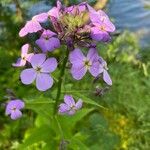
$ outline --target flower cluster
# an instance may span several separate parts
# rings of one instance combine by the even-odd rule
[[[56,70],[58,66],[58,62],[53,55],[53,51],[57,49],[62,45],[66,45],[69,57],[68,61],[69,61],[71,65],[70,71],[72,76],[75,80],[81,80],[88,70],[94,78],[102,75],[104,80],[108,85],[112,85],[112,82],[107,70],[108,70],[106,61],[99,55],[96,46],[98,42],[107,42],[111,40],[110,33],[115,31],[115,27],[108,17],[104,11],[100,10],[96,11],[89,5],[85,2],[81,3],[77,5],[66,7],[58,0],[57,2],[57,6],[46,12],[41,13],[35,16],[29,21],[27,21],[23,28],[19,31],[19,36],[28,39],[33,36],[32,42],[28,41],[29,44],[22,45],[21,58],[18,59],[16,63],[13,64],[14,67],[26,67],[21,73],[20,77],[23,84],[28,85],[35,81],[37,89],[41,91],[45,91],[49,89],[53,86],[54,82],[51,73]],[[65,95],[65,104],[60,105],[59,112],[63,113],[72,114],[78,109],[82,106],[80,101],[75,104],[73,97]],[[87,54],[85,50],[88,50]]]
[[[58,48],[62,45],[67,45],[71,42],[71,47],[70,51],[69,60],[72,65],[71,69],[71,73],[74,79],[79,80],[83,78],[87,71],[89,71],[93,77],[96,77],[103,73],[103,80],[109,85],[113,84],[107,71],[107,64],[100,55],[99,57],[96,47],[97,41],[105,42],[110,40],[110,36],[109,33],[115,31],[115,27],[112,23],[107,15],[101,10],[95,11],[91,6],[84,2],[79,4],[68,7],[63,6],[58,0],[57,2],[57,6],[52,8],[50,11],[39,14],[33,17],[32,20],[28,21],[23,28],[19,32],[20,37],[23,37],[35,34],[39,36],[35,41],[34,46],[36,45],[36,47],[31,49],[33,53],[28,53],[29,49],[29,44],[25,44],[22,48],[21,56],[13,66],[19,67],[26,66],[24,65],[31,67],[28,69],[26,69],[21,72],[21,79],[22,83],[27,85],[32,83],[35,79],[37,89],[41,91],[45,91],[50,88],[51,88],[53,84],[53,80],[49,73],[53,72],[57,67],[57,60],[54,58],[47,58],[48,54]],[[82,51],[83,47],[89,49],[86,57]],[[48,27],[44,27],[43,23],[50,22],[52,25]],[[84,21],[85,15],[89,14],[89,22]],[[36,50],[38,46],[38,51]]]

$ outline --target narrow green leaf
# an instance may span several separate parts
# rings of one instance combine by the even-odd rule
[[[104,109],[108,109],[103,106],[98,104],[98,103],[91,99],[82,94],[78,93],[73,93],[73,95],[77,97],[82,99],[83,101],[84,102],[88,104],[90,104]]]

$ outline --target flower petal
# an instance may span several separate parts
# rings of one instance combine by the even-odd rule
[[[92,62],[98,60],[99,58],[97,51],[95,48],[90,48],[87,55],[88,60],[90,60]]]
[[[43,52],[52,51],[55,49],[60,47],[60,42],[58,38],[55,38],[53,37],[47,40],[43,38],[41,38],[37,40],[36,39],[36,44],[40,47]]]
[[[47,40],[43,38],[39,38],[41,39],[37,39],[35,43],[38,45],[38,46],[44,53],[48,51],[49,49],[49,44],[48,40]]]
[[[48,42],[50,46],[49,47],[48,51],[54,51],[52,50],[56,49],[60,47],[60,42],[58,38],[53,37],[49,39]]]
[[[33,56],[32,57],[30,61],[33,68],[39,67],[43,64],[46,59],[46,55],[44,54],[36,54]]]
[[[97,27],[92,27],[91,30],[91,37],[93,40],[106,42],[110,40],[110,36],[109,35],[106,31],[102,31]]]
[[[115,27],[113,23],[109,20],[106,20],[105,23],[105,28],[107,32],[114,32],[115,31]]]
[[[82,64],[81,66],[77,67],[72,66],[71,71],[71,73],[74,79],[78,80],[82,79],[85,74],[86,74],[87,70]]]
[[[70,95],[65,95],[64,98],[64,102],[70,107],[71,107],[75,106],[75,102],[72,96]]]
[[[72,109],[68,111],[67,114],[70,115],[74,115],[76,111],[77,110]]]
[[[44,30],[41,36],[41,38],[49,38],[54,36],[57,35],[56,33],[51,31],[52,30]]]
[[[15,111],[12,111],[11,116],[10,116],[12,120],[15,120],[21,117],[22,116],[22,112],[20,110],[16,109]]]
[[[48,13],[49,16],[52,16],[56,18],[59,18],[59,9],[57,7],[53,7]]]
[[[13,101],[13,105],[18,109],[20,109],[24,108],[25,105],[23,101],[18,99],[16,100],[11,100]]]
[[[28,69],[26,69],[22,71],[20,76],[21,78],[22,83],[27,85],[30,84],[35,80],[36,76],[36,71],[32,68]]]
[[[70,108],[67,104],[63,103],[61,104],[60,104],[58,112],[63,114],[69,111],[70,109]]]
[[[100,71],[100,66],[101,68],[99,61],[95,61],[95,63],[94,61],[92,65],[89,69],[89,72],[95,77],[97,77],[99,75]]]
[[[36,81],[36,85],[37,89],[41,91],[45,91],[52,87],[53,83],[53,81],[52,77],[48,74],[41,73],[37,75]]]
[[[37,31],[42,30],[42,28],[39,22],[38,22],[34,20],[31,20],[27,22],[25,26],[25,28],[26,32],[31,33],[36,33]]]
[[[26,30],[25,26],[20,30],[19,35],[21,37],[23,37],[27,35],[28,33]]]
[[[112,81],[107,71],[105,69],[103,72],[103,79],[108,85],[112,85]]]
[[[41,68],[41,72],[48,73],[53,72],[57,67],[57,60],[54,58],[50,58],[46,60],[41,66],[42,70]]]
[[[84,62],[82,61],[86,58],[85,57],[80,49],[77,48],[73,50],[70,54],[69,59],[72,64],[80,63],[80,64]]]
[[[80,98],[77,103],[76,102],[75,106],[77,110],[81,108],[83,103],[83,102]]]
[[[26,59],[29,63],[31,60],[32,56],[34,56],[34,53],[31,53],[26,55]]]
[[[25,66],[26,62],[26,60],[24,60],[20,58],[19,58],[16,63],[13,63],[12,66],[15,67],[20,67]]]
[[[22,46],[21,51],[21,55],[22,57],[26,55],[28,53],[29,45],[30,44],[26,44]]]
[[[41,23],[47,21],[48,17],[48,14],[46,13],[41,13],[39,14],[34,16],[32,19],[37,21]]]

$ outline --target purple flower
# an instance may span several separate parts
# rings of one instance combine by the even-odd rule
[[[33,53],[29,53],[28,55],[29,45],[30,44],[26,44],[22,46],[21,51],[21,58],[18,59],[17,62],[12,64],[14,67],[18,67],[25,66],[25,65],[27,61],[30,62],[31,58],[34,54]]]
[[[66,114],[71,115],[76,114],[74,113],[82,107],[82,101],[80,98],[76,104],[72,96],[70,95],[65,95],[64,98],[64,103],[60,104],[59,107],[59,113],[62,114]]]
[[[36,40],[36,44],[40,47],[43,52],[52,51],[55,49],[60,47],[60,42],[58,38],[52,36],[58,35],[57,34],[49,30],[44,30],[44,31],[41,36],[40,39]]]
[[[92,39],[98,41],[102,41],[106,42],[110,40],[109,32],[110,34],[110,32],[114,32],[115,31],[115,27],[112,22],[111,22],[109,18],[102,10],[96,11],[88,5],[89,10],[90,14],[90,19],[93,25],[94,25],[91,29],[91,35]]]
[[[20,30],[19,35],[20,37],[24,37],[25,36],[29,33],[36,33],[38,31],[42,30],[42,25],[41,27],[40,23],[45,22],[48,18],[48,14],[46,13],[42,13],[40,14],[39,14],[33,17],[32,20],[28,21],[27,22],[24,27]]]
[[[21,117],[22,116],[22,112],[20,110],[24,108],[25,105],[23,101],[21,100],[17,100],[19,99],[15,100],[11,100],[8,104],[7,103],[6,110],[5,114],[7,115],[10,115],[11,119],[15,120]]]
[[[95,77],[97,77],[99,74],[100,67],[99,58],[98,54],[95,48],[90,48],[88,53],[86,58],[81,51],[81,50],[76,48],[75,50],[70,53],[70,55],[69,59],[72,64],[71,73],[74,79],[75,78],[77,80],[83,79],[82,78],[86,73],[88,69],[90,73]]]
[[[108,85],[112,85],[112,81],[109,75],[107,70],[108,70],[106,61],[103,61],[105,60],[101,57],[99,57],[100,69],[99,73],[100,71],[100,75],[102,73],[103,75],[103,79]]]
[[[57,67],[57,60],[54,58],[50,58],[46,59],[46,55],[44,54],[36,54],[33,56],[32,57],[30,62],[33,68],[26,69],[22,71],[20,76],[21,78],[22,83],[27,85],[32,83],[35,79],[36,81],[36,85],[37,89],[41,91],[45,91],[50,88],[52,87],[53,83],[53,79],[49,74],[54,71]]]

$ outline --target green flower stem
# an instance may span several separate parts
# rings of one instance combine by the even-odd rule
[[[57,112],[59,99],[60,99],[61,92],[61,88],[63,80],[63,79],[65,72],[66,66],[68,59],[69,54],[69,50],[67,47],[65,58],[64,57],[63,63],[61,67],[60,74],[58,82],[58,86],[57,91],[56,99],[54,107],[54,116]]]

